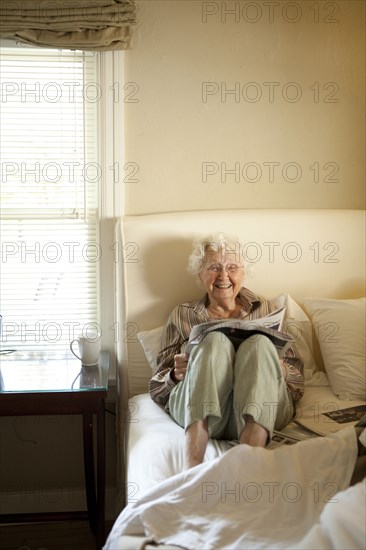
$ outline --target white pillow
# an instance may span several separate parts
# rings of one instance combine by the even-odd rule
[[[317,362],[315,358],[315,354],[313,342],[313,334],[312,323],[304,311],[296,301],[289,294],[283,294],[271,300],[277,307],[285,306],[286,310],[282,327],[282,331],[289,334],[294,337],[294,346],[298,355],[302,360],[304,364],[304,371],[305,381],[309,381],[315,372],[319,370],[321,366]]]
[[[342,400],[362,399],[366,400],[365,340],[366,298],[343,300],[328,299],[306,298],[303,303],[311,318],[314,330],[317,335],[327,374],[334,393]]]
[[[138,339],[141,344],[145,354],[147,360],[154,373],[157,368],[156,360],[158,354],[162,348],[162,336],[164,329],[164,325],[147,331],[142,331],[137,334]]]

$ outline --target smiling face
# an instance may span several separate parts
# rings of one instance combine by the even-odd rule
[[[213,253],[207,253],[199,276],[208,294],[209,298],[210,304],[227,307],[235,303],[235,299],[242,287],[244,276],[244,268],[237,261],[237,255],[234,253],[228,253],[217,252]]]

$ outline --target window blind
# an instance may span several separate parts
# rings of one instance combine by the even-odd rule
[[[98,53],[88,52],[17,47],[13,48],[2,48],[0,56],[0,163],[1,173],[0,268],[0,313],[2,317],[2,347],[27,351],[33,356],[47,351],[57,357],[66,355],[71,338],[99,326],[98,289],[98,266],[100,255],[98,240],[98,188],[101,178],[98,160],[98,102],[101,96],[97,80]]]

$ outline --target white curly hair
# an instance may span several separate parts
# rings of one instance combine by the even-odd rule
[[[193,242],[192,252],[191,252],[188,263],[188,271],[192,274],[198,277],[203,268],[208,253],[212,253],[221,252],[223,256],[228,253],[234,253],[236,256],[236,261],[238,264],[246,266],[242,255],[241,242],[237,236],[228,234],[221,232],[216,232],[202,237],[196,238]]]

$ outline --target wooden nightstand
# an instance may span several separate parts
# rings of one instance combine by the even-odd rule
[[[25,514],[0,514],[0,523],[35,521],[47,521],[88,518],[91,530],[96,535],[96,546],[99,550],[104,543],[105,533],[105,400],[108,389],[109,361],[109,352],[101,351],[98,364],[94,367],[81,367],[81,362],[72,356],[60,359],[56,359],[44,356],[34,359],[30,354],[19,352],[10,355],[0,356],[0,416],[57,415],[82,415],[83,423],[84,465],[87,503],[87,511]],[[95,477],[93,429],[94,414],[97,421],[96,457],[97,461]]]

